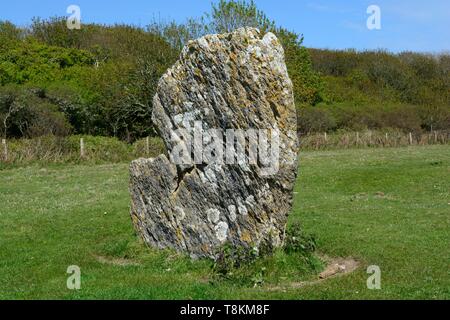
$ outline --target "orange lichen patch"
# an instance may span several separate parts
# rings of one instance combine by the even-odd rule
[[[253,240],[251,240],[251,236],[248,231],[243,231],[240,238],[243,242],[249,243]]]

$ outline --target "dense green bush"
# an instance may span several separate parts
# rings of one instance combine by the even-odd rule
[[[65,18],[53,18],[46,20],[35,19],[30,28],[22,30],[7,22],[0,23],[0,53],[0,86],[20,85],[19,91],[24,92],[31,87],[42,92],[39,113],[43,117],[62,124],[61,113],[75,133],[113,136],[131,142],[141,137],[155,134],[151,122],[152,100],[159,78],[176,59],[178,52],[159,36],[136,27],[123,25],[106,26],[87,24],[80,30],[68,30],[65,24]],[[9,137],[32,136],[57,132],[44,132],[34,129],[32,134],[11,126],[2,134]],[[4,105],[0,110],[0,121],[6,117],[10,120],[12,116]],[[4,90],[0,90],[0,100],[7,101],[9,94]],[[49,107],[46,113],[44,103]],[[12,114],[17,113],[13,107]]]
[[[298,132],[302,134],[309,134],[313,132],[328,132],[335,129],[336,125],[336,121],[334,117],[328,109],[317,107],[308,106],[310,107],[302,107],[297,109],[298,128]]]
[[[284,249],[288,253],[296,252],[306,255],[313,253],[317,249],[317,244],[315,236],[305,233],[303,228],[300,223],[296,222],[287,227],[286,231],[286,235]]]
[[[433,55],[405,52],[398,54],[393,54],[383,51],[370,51],[358,52],[354,50],[342,51],[309,49],[314,70],[320,73],[324,82],[322,95],[324,101],[319,105],[330,110],[336,120],[336,129],[347,129],[362,130],[366,128],[372,129],[393,127],[408,131],[428,131],[433,129],[442,130],[450,128],[450,76],[450,58],[449,54]],[[314,131],[317,125],[313,124],[310,131]]]
[[[51,135],[64,136],[70,133],[72,128],[64,114],[60,112],[58,106],[45,99],[45,95],[42,89],[14,85],[0,86],[0,119],[2,123],[2,136],[31,137],[36,137],[44,135]]]
[[[8,83],[19,84],[29,83],[42,86],[48,83],[65,80],[70,74],[66,69],[76,66],[80,67],[85,66],[91,66],[94,62],[94,58],[88,51],[52,46],[41,43],[30,37],[23,39],[0,45],[0,85],[4,85]]]

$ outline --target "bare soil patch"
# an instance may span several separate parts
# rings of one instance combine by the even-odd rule
[[[354,272],[360,266],[360,262],[355,259],[351,257],[343,258],[339,257],[337,258],[333,258],[323,255],[319,256],[327,265],[324,271],[319,274],[317,279],[309,281],[293,282],[288,283],[276,286],[269,286],[265,289],[268,291],[285,291],[291,289],[296,289],[301,288],[307,286],[315,285],[327,280],[327,279],[345,275]]]

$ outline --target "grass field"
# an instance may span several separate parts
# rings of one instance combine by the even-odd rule
[[[290,288],[291,283],[315,279],[320,268],[316,260],[293,254],[278,253],[273,257],[256,263],[249,268],[263,283],[255,288],[250,281],[214,280],[210,261],[193,261],[172,252],[160,252],[146,248],[137,238],[132,227],[129,215],[128,164],[88,166],[75,165],[65,166],[10,168],[0,171],[0,299],[105,299],[250,299],[257,298],[280,299],[424,299],[450,298],[450,146],[424,146],[393,149],[366,149],[302,153],[300,170],[291,222],[300,221],[307,232],[315,234],[318,241],[318,252],[334,257],[352,257],[360,261],[361,267],[350,274],[299,288]],[[82,276],[81,290],[71,291],[66,288],[66,270],[69,265],[80,265]],[[366,286],[368,264],[381,267],[381,290],[369,290]]]

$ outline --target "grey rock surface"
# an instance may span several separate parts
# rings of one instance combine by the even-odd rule
[[[235,246],[256,247],[266,245],[277,247],[283,244],[286,223],[293,199],[293,189],[297,172],[298,142],[296,132],[296,115],[292,87],[284,60],[284,51],[275,35],[268,33],[262,36],[256,28],[241,28],[230,34],[209,35],[188,43],[183,50],[178,62],[160,78],[154,101],[153,120],[166,146],[169,156],[162,155],[155,159],[139,159],[132,162],[130,169],[131,215],[135,227],[146,243],[157,248],[170,248],[187,253],[194,257],[214,257],[217,248],[228,242]],[[236,162],[210,161],[178,163],[173,153],[180,141],[173,138],[176,129],[192,130],[197,122],[203,130],[211,129],[226,130],[241,129],[248,133],[252,130],[267,130],[269,138],[279,137],[279,154],[271,159],[271,163],[260,161],[250,161],[250,150],[247,144],[244,158],[235,158]],[[224,140],[223,147],[231,141],[236,150],[245,144],[246,140]],[[214,151],[211,155],[220,156]],[[187,138],[183,144],[188,145]],[[194,146],[188,153],[193,152]]]

